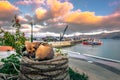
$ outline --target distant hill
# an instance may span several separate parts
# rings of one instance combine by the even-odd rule
[[[101,35],[103,35],[102,38],[109,39],[120,39],[120,32],[116,32],[112,33],[105,33]]]
[[[103,33],[95,35],[80,35],[81,37],[92,38],[96,38],[109,39],[120,39],[120,32],[116,32],[112,33]]]

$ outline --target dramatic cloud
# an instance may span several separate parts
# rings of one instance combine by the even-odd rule
[[[34,11],[34,10],[42,5],[45,5],[45,0],[20,0],[16,2],[13,4],[18,5],[24,5],[22,6],[31,5],[32,7],[32,9],[30,10]]]
[[[19,13],[19,8],[16,7],[9,2],[7,1],[0,1],[0,20],[4,21],[2,20],[6,21],[4,20],[10,20],[14,15]]]
[[[57,17],[62,16],[66,14],[72,9],[73,9],[73,5],[71,3],[67,2],[61,2],[57,0],[47,0],[47,4],[50,6],[50,10],[53,17]]]
[[[47,13],[47,10],[42,8],[37,8],[35,12],[37,19],[39,19],[40,20],[45,18]]]
[[[64,17],[63,16],[70,12],[71,9],[73,9],[73,5],[71,3],[67,2],[61,2],[57,0],[47,0],[47,4],[46,4],[48,9],[43,8],[41,7],[36,9],[35,12],[35,17],[38,18],[36,19],[41,21],[46,20],[47,20],[51,19],[49,20],[53,19],[53,23],[55,19],[58,20],[62,20],[60,19]]]
[[[29,19],[29,21],[33,19],[33,17],[29,14],[25,14],[24,18],[25,17],[28,21]]]
[[[36,9],[36,13],[37,19],[41,21],[44,20],[48,26],[47,28],[43,28],[42,31],[45,32],[43,31],[57,32],[59,33],[60,32],[64,29],[67,24],[69,25],[69,32],[68,30],[69,34],[71,32],[87,32],[104,29],[109,30],[115,29],[119,29],[119,24],[120,26],[119,19],[120,15],[118,14],[120,14],[117,9],[114,14],[113,12],[111,15],[103,16],[97,16],[96,17],[95,12],[92,12],[88,11],[82,12],[80,9],[76,10],[73,11],[72,9],[75,7],[69,2],[59,2],[62,0],[47,0],[47,5],[50,7],[47,9],[42,8]]]
[[[46,0],[20,0],[16,2],[13,4],[20,5],[24,5],[37,4],[44,4],[44,1]]]
[[[91,11],[84,11],[84,12],[80,9],[76,9],[74,5],[71,2],[70,4],[70,0],[23,0],[19,0],[14,3],[16,6],[12,5],[10,2],[6,1],[0,2],[0,26],[4,24],[5,25],[7,26],[8,25],[10,20],[13,19],[14,15],[20,11],[24,12],[20,15],[18,15],[18,20],[19,18],[20,22],[22,25],[21,31],[28,32],[30,32],[31,27],[29,23],[32,21],[34,21],[35,26],[34,27],[35,32],[54,32],[58,33],[63,32],[63,31],[67,24],[69,27],[67,31],[67,33],[78,32],[90,32],[102,30],[113,30],[120,29],[120,9],[119,4],[120,4],[119,0],[118,2],[109,3],[110,7],[115,6],[115,8],[111,14],[104,16],[98,15],[97,16],[95,11],[89,12]],[[30,12],[30,9],[23,9],[23,7],[27,7],[34,8],[33,12]],[[16,7],[17,5],[19,7]],[[28,10],[28,14],[27,12]]]
[[[119,23],[120,19],[120,14],[119,13],[115,13],[107,16],[104,16],[101,24],[102,25],[104,26],[100,28],[103,28],[109,30],[110,29],[111,30],[120,29],[120,21]]]
[[[29,33],[31,32],[31,25],[29,24],[22,24],[22,28],[20,29],[22,32]],[[42,26],[38,25],[34,25],[33,28],[33,32],[35,33],[40,31],[42,29],[40,28],[44,28]]]
[[[101,20],[101,16],[95,16],[94,12],[81,12],[78,10],[73,12],[72,12],[65,16],[64,21],[70,23],[84,24],[95,24],[100,22]]]
[[[18,18],[20,21],[21,22],[27,22],[29,21],[25,18],[21,16],[18,16]]]
[[[80,32],[91,32],[95,31],[103,29],[101,30],[115,30],[120,29],[120,21],[119,23],[120,19],[120,14],[118,13],[114,13],[110,15],[104,16],[98,16],[94,15],[90,12],[84,13],[86,12],[81,12],[77,13],[74,13],[74,15],[70,16],[70,14],[68,18],[65,17],[65,22],[67,22],[70,27],[70,30],[73,32],[77,32],[75,31]],[[85,14],[87,15],[84,15]]]

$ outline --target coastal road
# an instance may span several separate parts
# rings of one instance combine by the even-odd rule
[[[110,64],[106,64],[104,63],[109,63],[109,61],[108,61],[100,60],[100,62],[102,61],[102,63],[101,63],[97,62],[97,58],[95,62],[93,61],[87,61],[87,59],[78,58],[72,57],[70,57],[69,60],[69,66],[73,68],[73,69],[79,73],[82,73],[80,74],[85,73],[87,76],[88,74],[89,80],[120,80],[120,63],[110,62]],[[115,64],[117,66],[109,66],[112,65],[111,63]]]

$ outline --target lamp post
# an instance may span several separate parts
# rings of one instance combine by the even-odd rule
[[[31,42],[33,42],[33,22],[29,23],[31,24]]]

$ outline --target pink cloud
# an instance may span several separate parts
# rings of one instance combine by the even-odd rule
[[[8,1],[4,1],[2,2],[1,0],[0,5],[0,20],[10,20],[14,15],[19,13],[19,8],[13,5],[9,2]]]
[[[21,0],[23,1],[20,0],[16,2],[13,4],[18,5],[24,5],[37,4],[44,4],[44,1],[46,0]]]
[[[62,16],[66,14],[71,10],[73,9],[73,5],[71,3],[67,2],[61,2],[58,0],[47,0],[47,4],[50,6],[50,10],[52,14],[53,17],[57,17]]]
[[[40,7],[40,6],[45,4],[45,0],[24,0],[22,1],[20,0],[18,1],[13,4],[18,5],[24,5],[24,6],[28,5],[32,5],[34,7],[30,10],[32,11],[36,10],[35,9]]]
[[[27,22],[29,21],[25,18],[21,16],[18,16],[18,19],[22,22]]]
[[[63,17],[64,16],[70,12],[73,8],[73,5],[71,3],[67,2],[60,2],[60,0],[47,0],[46,4],[47,2],[47,6],[45,6],[49,9],[46,9],[41,7],[36,9],[35,11],[35,15],[37,19],[41,21],[44,20],[48,20],[48,23],[50,21],[51,22],[55,22],[57,21],[55,20],[60,21]]]
[[[37,8],[35,12],[37,19],[41,19],[40,20],[45,18],[46,16],[47,10],[42,8]]]
[[[95,24],[100,22],[101,20],[101,16],[95,16],[94,12],[82,12],[78,10],[76,11],[70,12],[69,14],[65,16],[64,21],[70,23],[84,24]]]

